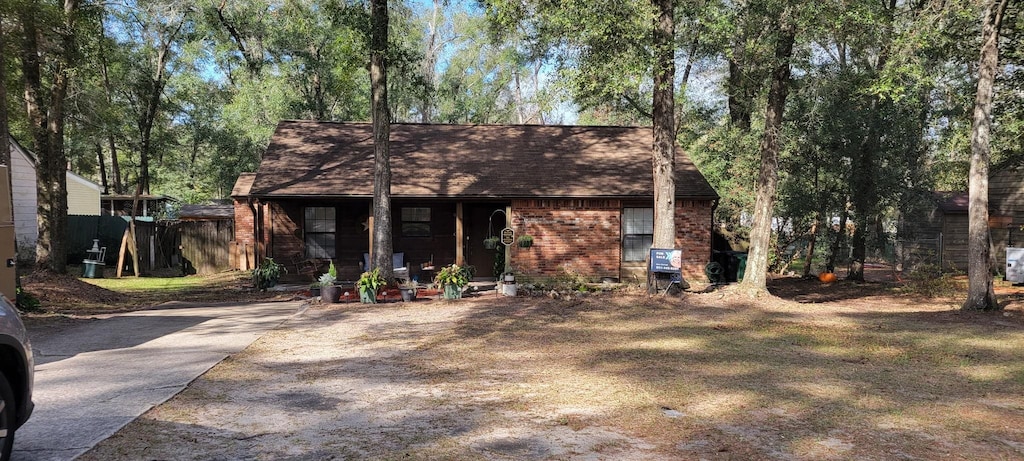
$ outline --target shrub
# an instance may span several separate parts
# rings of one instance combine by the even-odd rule
[[[925,264],[915,267],[906,280],[903,289],[907,293],[931,297],[954,297],[960,295],[965,289],[964,282],[960,278],[963,274],[957,271],[946,272],[942,271],[940,266],[932,264]]]
[[[362,273],[356,284],[359,290],[373,293],[377,293],[381,287],[385,286],[386,281],[380,273],[379,268],[374,268],[373,270]]]
[[[472,269],[469,267],[462,267],[456,264],[451,264],[441,268],[435,277],[435,283],[442,288],[446,285],[453,285],[461,288],[468,284],[472,275]]]
[[[264,258],[262,264],[254,270],[252,276],[254,285],[257,290],[264,291],[268,288],[276,285],[280,278],[281,274],[288,272],[284,266],[277,263],[271,258]]]

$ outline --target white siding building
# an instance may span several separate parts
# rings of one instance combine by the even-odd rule
[[[18,258],[22,261],[34,260],[35,248],[38,237],[38,207],[35,157],[25,148],[12,138],[9,138],[11,149],[11,165],[13,209],[15,232],[18,248]],[[68,215],[100,215],[100,206],[101,186],[83,177],[69,171],[67,173]]]

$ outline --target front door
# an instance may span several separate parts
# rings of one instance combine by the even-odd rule
[[[504,246],[499,243],[493,248],[485,248],[485,240],[491,237],[499,237],[502,229],[506,227],[506,221],[505,211],[508,204],[496,203],[466,203],[464,207],[464,253],[467,264],[475,267],[475,277],[483,279],[493,279],[504,269]],[[500,266],[495,273],[495,264],[500,262]]]

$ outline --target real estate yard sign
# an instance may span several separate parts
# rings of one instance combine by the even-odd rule
[[[659,288],[659,280],[667,280],[665,287],[666,292],[674,283],[677,284],[682,281],[681,268],[681,262],[682,250],[676,249],[663,249],[651,248],[649,260],[648,292],[656,292]]]

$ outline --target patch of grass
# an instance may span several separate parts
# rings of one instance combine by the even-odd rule
[[[153,292],[178,293],[185,291],[193,291],[199,289],[207,289],[222,283],[222,279],[211,277],[192,276],[188,277],[136,277],[93,279],[82,279],[88,283],[110,290],[125,293],[143,293],[152,294]]]
[[[237,271],[224,272],[207,276],[153,276],[113,278],[81,278],[67,274],[54,274],[40,271],[32,273],[22,278],[24,290],[39,298],[40,309],[45,313],[73,315],[133,311],[173,301],[190,302],[253,301],[279,298],[292,295],[284,292],[259,292],[253,289],[250,273]],[[70,272],[75,273],[73,267]]]

